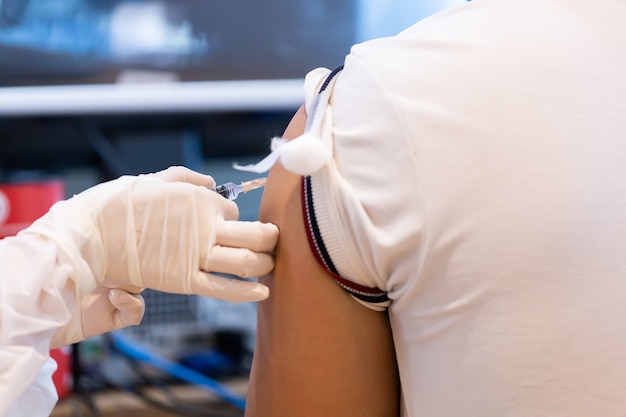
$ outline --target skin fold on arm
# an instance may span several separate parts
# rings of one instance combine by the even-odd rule
[[[270,289],[270,298],[259,304],[257,337],[246,408],[246,417],[394,417],[399,415],[399,383],[392,338],[387,314],[367,309],[344,292],[318,264],[309,248],[303,220],[300,194],[301,177],[286,171],[278,162],[270,171],[261,204],[260,220],[276,224],[281,231],[276,251],[276,265],[273,274],[260,278]],[[284,138],[294,138],[302,133],[306,120],[305,110],[300,108],[285,131]]]

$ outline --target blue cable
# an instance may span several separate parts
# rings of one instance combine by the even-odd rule
[[[140,347],[128,340],[117,332],[111,332],[110,334],[113,344],[120,352],[129,357],[148,364],[162,371],[187,382],[206,388],[213,393],[242,410],[245,410],[245,398],[233,392],[222,384],[207,376],[154,353],[144,347]]]

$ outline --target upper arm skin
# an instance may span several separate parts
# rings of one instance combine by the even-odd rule
[[[270,289],[270,298],[259,304],[257,337],[245,415],[249,417],[390,417],[399,415],[399,385],[393,345],[387,314],[367,309],[344,292],[318,264],[309,248],[303,220],[300,194],[301,177],[285,170],[277,163],[270,172],[261,203],[260,220],[276,224],[281,231],[276,252],[276,265],[272,275],[260,278]],[[285,133],[285,138],[293,138],[302,133],[306,117],[305,111],[301,108],[293,118]]]

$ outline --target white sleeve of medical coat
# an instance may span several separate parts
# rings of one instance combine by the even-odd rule
[[[75,288],[74,282],[70,277],[72,267],[59,261],[56,246],[35,236],[6,237],[0,241],[0,417],[29,417],[48,416],[58,398],[51,376],[57,366],[49,355],[50,341],[55,331],[69,321],[77,297],[92,290],[93,288]],[[92,285],[83,283],[87,287]]]

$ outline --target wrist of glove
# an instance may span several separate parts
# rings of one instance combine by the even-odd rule
[[[278,233],[276,226],[257,222],[239,222],[237,205],[211,190],[215,186],[212,178],[180,167],[176,167],[155,174],[132,177],[128,176],[97,185],[67,200],[55,204],[49,212],[21,233],[34,233],[55,242],[59,247],[59,261],[69,263],[74,269],[74,277],[83,293],[91,291],[98,285],[123,288],[133,291],[146,288],[173,293],[202,295],[232,301],[258,301],[268,297],[268,289],[259,283],[224,277],[213,273],[233,275],[245,278],[264,275],[273,269],[273,257],[269,254],[276,244]]]
[[[64,326],[56,331],[51,341],[51,349],[57,348],[79,342],[94,336],[115,330],[139,324],[143,317],[145,310],[145,301],[141,295],[127,292],[121,289],[111,289],[99,285],[95,290],[83,297],[80,303],[76,304],[71,320]]]

